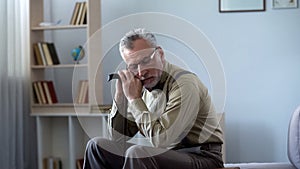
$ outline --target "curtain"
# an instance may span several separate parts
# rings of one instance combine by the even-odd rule
[[[30,98],[29,93],[30,85],[29,62],[29,56],[28,56],[30,47],[29,42],[29,2],[26,0],[0,0],[0,19],[1,23],[0,30],[0,49],[1,53],[0,60],[0,169],[36,169],[36,146],[35,123],[34,118],[30,116]]]

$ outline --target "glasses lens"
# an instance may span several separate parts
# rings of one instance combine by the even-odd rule
[[[134,72],[136,72],[138,68],[138,65],[147,66],[145,65],[150,64],[151,61],[155,55],[156,51],[157,48],[149,48],[147,49],[146,49],[139,51],[133,53],[132,56],[138,58],[143,58],[140,62],[133,64],[129,64],[127,68],[131,71]],[[150,54],[149,51],[149,50],[151,50]]]

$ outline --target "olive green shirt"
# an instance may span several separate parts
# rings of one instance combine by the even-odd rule
[[[108,118],[109,131],[111,138],[116,139],[120,138],[124,133],[126,136],[133,137],[139,130],[142,135],[148,138],[154,147],[166,148],[168,149],[198,146],[205,143],[223,143],[223,134],[220,125],[220,118],[219,120],[207,89],[195,74],[186,71],[176,66],[166,62],[164,68],[161,79],[157,85],[150,91],[144,89],[141,98],[136,99],[129,102],[125,109],[127,112],[121,110],[124,105],[117,105],[114,102]],[[124,120],[125,113],[128,120]]]

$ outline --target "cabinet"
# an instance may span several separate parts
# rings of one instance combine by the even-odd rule
[[[76,169],[76,159],[83,158],[85,146],[87,142],[91,137],[100,136],[106,137],[106,114],[92,109],[98,105],[103,103],[102,89],[101,60],[102,56],[101,43],[100,33],[101,21],[101,4],[100,0],[86,0],[87,8],[87,16],[86,24],[76,25],[70,25],[70,21],[72,17],[76,1],[72,0],[30,0],[29,6],[30,10],[30,28],[29,32],[30,40],[30,47],[28,55],[30,58],[30,74],[31,82],[42,81],[52,81],[56,92],[58,102],[53,104],[41,104],[36,101],[33,88],[31,88],[31,115],[35,117],[37,126],[38,156],[38,163],[39,169],[43,169],[43,159],[51,156],[61,158],[63,169]],[[60,63],[55,65],[37,65],[33,45],[39,42],[54,42]],[[79,85],[81,80],[86,80],[88,83],[88,93],[87,102],[78,104],[74,102],[77,94]],[[80,61],[80,64],[75,64],[71,56],[71,50],[78,45],[84,46],[85,54],[84,59]],[[40,22],[52,22],[60,19],[63,20],[59,25],[40,26]]]
[[[76,160],[83,158],[86,144],[89,139],[98,136],[107,136],[107,130],[103,130],[106,126],[106,122],[105,115],[96,115],[82,115],[78,116],[66,115],[57,116],[39,115],[36,116],[37,129],[38,153],[38,165],[40,169],[43,169],[43,159],[50,157],[59,157],[61,160],[63,169],[76,169]]]

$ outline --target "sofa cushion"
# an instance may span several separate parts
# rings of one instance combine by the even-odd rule
[[[276,162],[272,163],[257,163],[251,162],[253,163],[237,163],[225,164],[223,165],[227,168],[228,167],[240,167],[240,169],[296,169],[292,164],[288,163],[277,163],[279,162],[275,163]]]
[[[292,116],[290,121],[288,135],[288,157],[290,161],[296,168],[300,168],[300,105],[295,111]]]

